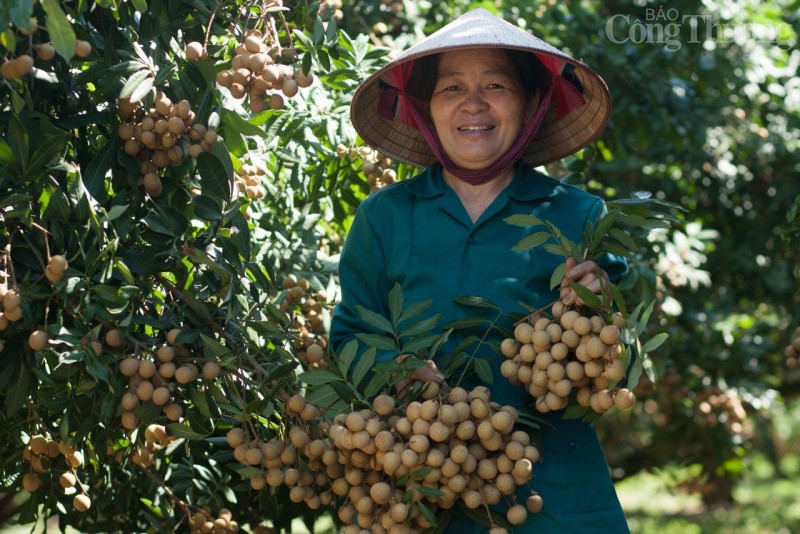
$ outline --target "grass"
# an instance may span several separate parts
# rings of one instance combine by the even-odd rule
[[[683,478],[681,470],[667,470],[657,473],[643,473],[620,482],[617,486],[618,494],[628,517],[631,531],[636,534],[788,534],[800,532],[800,477],[800,460],[795,456],[786,456],[781,465],[785,477],[778,476],[773,466],[761,456],[756,455],[750,459],[750,468],[734,491],[735,505],[711,510],[705,508],[699,497],[686,494],[671,488],[671,480]]]

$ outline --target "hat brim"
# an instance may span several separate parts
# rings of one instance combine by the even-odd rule
[[[379,82],[388,71],[415,59],[456,49],[487,48],[518,50],[551,57],[574,66],[574,74],[582,86],[584,105],[572,109],[561,117],[557,116],[554,100],[538,132],[525,149],[522,158],[524,162],[534,167],[558,160],[580,150],[596,139],[603,131],[610,117],[611,101],[607,86],[599,75],[583,63],[570,57],[538,38],[481,9],[476,9],[460,17],[407,50],[368,78],[358,87],[351,104],[351,120],[357,132],[367,144],[390,157],[422,167],[426,167],[436,162],[436,158],[419,131],[396,120],[387,120],[378,113],[380,94]]]

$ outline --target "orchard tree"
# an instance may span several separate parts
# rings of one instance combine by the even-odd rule
[[[362,195],[393,177],[383,157],[357,146],[345,119],[353,86],[379,64],[384,52],[369,50],[365,36],[352,38],[337,29],[342,14],[335,2],[285,5],[279,0],[256,2],[86,2],[29,0],[6,5],[0,11],[0,49],[3,53],[0,93],[0,174],[2,301],[0,344],[0,442],[4,488],[31,492],[19,513],[21,523],[58,513],[60,522],[87,531],[171,529],[182,523],[198,529],[207,524],[287,527],[294,517],[314,518],[311,508],[291,503],[287,490],[259,493],[247,472],[247,461],[227,445],[226,434],[233,428],[243,429],[248,449],[285,433],[284,403],[299,387],[296,376],[302,366],[318,366],[327,341],[325,329],[337,290],[328,258],[338,250],[345,221]],[[359,170],[363,164],[372,165],[373,184]]]

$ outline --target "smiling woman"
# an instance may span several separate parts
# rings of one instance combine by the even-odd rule
[[[534,171],[533,167],[572,154],[596,138],[605,126],[610,110],[608,90],[600,77],[584,65],[536,38],[479,8],[457,19],[407,51],[362,83],[352,101],[351,114],[355,127],[366,142],[385,154],[427,168],[415,177],[378,190],[361,204],[348,234],[339,265],[342,300],[335,310],[329,339],[338,349],[361,333],[379,333],[357,313],[362,308],[390,316],[389,292],[398,283],[410,303],[432,299],[429,315],[441,314],[441,325],[475,314],[456,297],[480,296],[496,304],[508,314],[497,320],[500,327],[513,330],[512,314],[526,314],[521,302],[540,309],[559,299],[570,305],[578,298],[567,286],[559,293],[550,289],[550,274],[564,259],[538,249],[522,251],[512,249],[528,230],[505,223],[510,215],[529,214],[552,223],[569,239],[578,241],[586,223],[605,211],[603,200]],[[516,525],[513,532],[627,532],[627,525],[608,473],[608,467],[591,423],[562,418],[563,412],[552,411],[536,438],[543,451],[543,462],[535,464],[531,486],[545,505],[530,506],[531,515],[519,514],[521,506],[503,502],[494,507]],[[412,380],[469,388],[481,385],[477,376],[456,384],[445,364],[459,346],[482,333],[466,329],[453,332],[432,361],[414,371]],[[598,294],[604,278],[618,279],[627,268],[621,259],[607,255],[597,262],[567,259],[566,282],[578,282]],[[531,407],[525,388],[501,381],[500,358],[485,345],[476,347],[476,356],[489,362],[495,378],[491,400],[525,411]],[[456,514],[446,532],[486,532],[486,527]],[[407,357],[387,350],[377,351],[376,363]],[[521,486],[515,502],[526,502],[531,489]]]

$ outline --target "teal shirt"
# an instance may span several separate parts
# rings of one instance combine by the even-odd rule
[[[516,227],[502,220],[513,214],[533,214],[556,225],[571,240],[578,241],[587,221],[592,221],[605,209],[603,200],[576,187],[561,183],[520,163],[510,184],[473,224],[457,195],[444,182],[439,164],[410,179],[385,187],[366,198],[358,209],[341,254],[339,269],[342,298],[333,315],[330,336],[334,347],[340,347],[355,334],[375,331],[356,314],[357,305],[389,317],[387,295],[396,282],[400,282],[406,303],[434,299],[428,314],[442,313],[441,325],[479,314],[483,310],[455,303],[453,297],[480,296],[500,306],[505,312],[522,316],[529,312],[522,304],[538,309],[553,303],[559,294],[549,289],[551,272],[566,259],[539,248],[515,252],[511,249],[520,239],[544,228]],[[560,413],[547,414],[541,432],[542,460],[536,465],[531,485],[544,499],[543,512],[529,515],[528,521],[513,532],[597,532],[610,533],[629,531],[608,472],[608,467],[591,423],[560,419]],[[522,408],[529,406],[530,398],[522,386],[511,386],[498,370],[503,359],[486,350],[478,355],[490,359],[495,379],[491,389],[492,401]],[[484,328],[455,331],[433,359],[444,369],[455,346],[467,336],[486,332]],[[626,271],[622,259],[609,256],[599,262],[614,281]],[[448,532],[486,532],[486,528],[455,517]],[[380,350],[375,361],[386,361],[398,354]],[[505,316],[501,326],[512,330],[514,318]],[[523,502],[529,492],[520,491],[517,498]],[[473,376],[473,382],[460,384],[468,388],[478,383]]]

